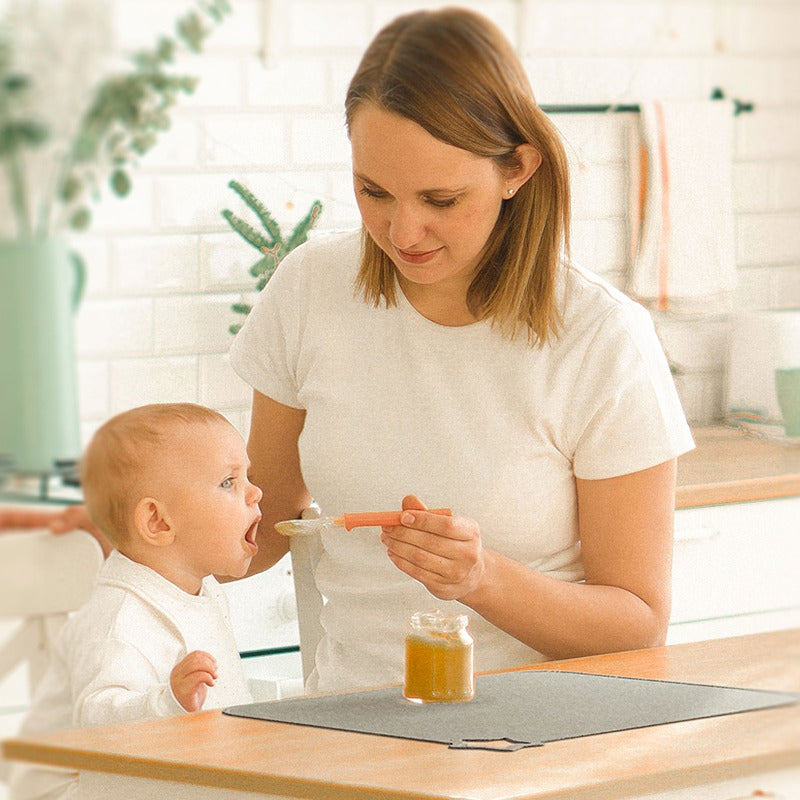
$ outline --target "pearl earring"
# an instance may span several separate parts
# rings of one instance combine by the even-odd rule
[[[509,196],[513,195],[515,190],[513,188],[509,188],[508,190],[507,188],[507,193]]]

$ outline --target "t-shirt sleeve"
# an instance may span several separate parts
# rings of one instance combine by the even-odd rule
[[[667,361],[648,312],[637,304],[625,304],[604,319],[587,351],[579,373],[570,420],[574,438],[573,471],[578,478],[599,479],[631,473],[664,462],[692,449],[694,444]],[[591,392],[581,387],[594,387]]]
[[[300,316],[302,299],[301,270],[304,249],[302,246],[288,255],[280,264],[273,276],[260,294],[244,324],[236,336],[230,349],[230,359],[233,370],[252,388],[284,405],[299,407],[296,365],[300,333]]]

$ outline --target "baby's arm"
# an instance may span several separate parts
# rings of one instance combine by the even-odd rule
[[[73,722],[76,727],[113,724],[182,714],[191,709],[179,699],[173,688],[176,672],[180,674],[178,690],[185,702],[193,694],[198,709],[205,698],[207,681],[193,672],[192,665],[197,657],[194,653],[184,657],[170,672],[167,664],[155,664],[132,643],[112,638],[102,643],[93,643],[82,648],[83,657],[73,664],[72,672],[73,696],[75,700]],[[184,669],[188,661],[190,669]]]
[[[213,685],[217,677],[217,667],[215,659],[208,653],[203,651],[193,651],[180,661],[173,669],[170,676],[170,683],[173,695],[185,710],[191,712],[201,709],[205,700],[208,687]]]

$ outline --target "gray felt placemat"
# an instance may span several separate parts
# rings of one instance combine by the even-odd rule
[[[442,743],[454,748],[514,750],[564,739],[762,709],[791,704],[800,700],[795,694],[699,684],[659,681],[569,672],[536,670],[477,676],[475,699],[467,703],[417,705],[406,700],[398,687],[339,694],[302,697],[225,708],[224,713],[235,716]]]

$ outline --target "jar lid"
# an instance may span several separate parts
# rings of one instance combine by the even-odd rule
[[[434,632],[441,633],[454,633],[464,629],[467,627],[469,620],[468,616],[464,614],[447,614],[438,610],[430,612],[416,612],[411,615],[410,620],[410,624],[413,630]]]

